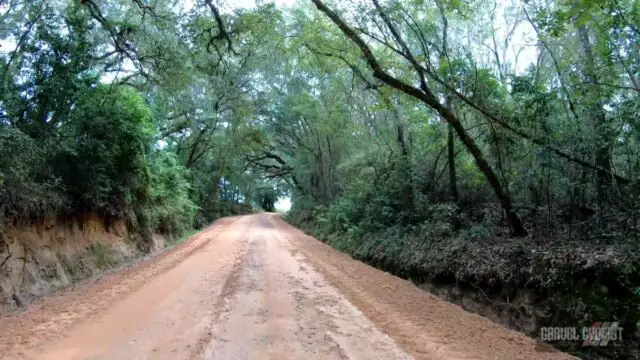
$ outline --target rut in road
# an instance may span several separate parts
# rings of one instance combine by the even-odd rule
[[[273,214],[260,214],[228,219],[198,234],[177,249],[131,270],[114,273],[97,283],[85,283],[17,314],[0,320],[0,353],[3,359],[476,359],[571,359],[569,355],[539,348],[533,340],[461,309],[417,288],[409,283],[356,261],[303,234]]]

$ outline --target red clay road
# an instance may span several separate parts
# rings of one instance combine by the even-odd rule
[[[284,222],[276,214],[259,214],[224,219],[170,251],[138,265],[106,276],[98,281],[87,281],[29,307],[25,312],[0,318],[0,359],[349,359],[476,359],[499,360],[534,359],[575,359],[567,354],[541,350],[532,339],[503,327],[421,290],[408,282],[358,262],[297,230]]]

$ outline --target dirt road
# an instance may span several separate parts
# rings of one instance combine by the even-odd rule
[[[96,282],[85,282],[59,295],[44,300],[20,314],[0,319],[0,359],[342,359],[572,359],[567,354],[539,349],[533,340],[461,309],[419,289],[407,282],[358,262],[301,233],[271,213],[226,219],[200,233],[173,250],[135,267],[111,274]]]

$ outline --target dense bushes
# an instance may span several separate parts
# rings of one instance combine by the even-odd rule
[[[72,112],[69,120],[60,131],[63,135],[60,150],[55,162],[55,172],[63,181],[65,189],[71,201],[71,208],[93,210],[113,216],[122,216],[134,201],[146,201],[138,197],[140,193],[145,192],[144,188],[150,186],[147,171],[146,157],[150,150],[153,139],[153,126],[150,109],[139,94],[129,89],[104,87],[100,86],[83,95]]]
[[[20,129],[0,124],[0,153],[4,154],[0,158],[0,220],[0,230],[6,219],[13,219],[17,221],[28,220],[35,216],[45,216],[51,213],[55,213],[66,205],[66,201],[60,181],[52,172],[46,158],[46,148],[24,133]]]
[[[95,211],[111,218],[127,218],[140,209],[147,213],[150,227],[167,234],[177,234],[192,227],[196,206],[189,198],[189,184],[185,177],[186,172],[173,154],[153,147],[155,132],[151,110],[139,93],[127,88],[98,86],[81,93],[67,118],[59,120],[59,126],[34,138],[24,133],[17,127],[2,125],[0,132],[0,150],[4,155],[0,161],[0,197],[2,201],[2,222],[27,223],[49,216],[78,214]]]
[[[197,207],[189,197],[190,184],[186,178],[187,171],[178,161],[174,153],[163,151],[154,151],[149,158],[150,185],[148,209],[153,227],[166,234],[180,234],[192,227]]]

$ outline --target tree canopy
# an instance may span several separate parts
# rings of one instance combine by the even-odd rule
[[[219,216],[245,211],[250,207],[273,211],[278,198],[291,197],[295,216],[322,224],[324,232],[346,234],[359,241],[368,233],[394,228],[416,231],[430,227],[429,237],[463,233],[475,238],[525,238],[529,241],[605,240],[637,246],[640,184],[640,3],[636,0],[473,0],[365,0],[353,1],[309,0],[282,7],[264,0],[245,8],[221,0],[167,1],[123,0],[5,0],[0,3],[0,213],[3,225],[32,222],[47,217],[94,211],[171,234],[206,225]]]

